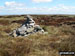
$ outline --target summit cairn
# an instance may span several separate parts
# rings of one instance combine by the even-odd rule
[[[14,30],[13,31],[10,35],[14,37],[21,36],[27,36],[31,34],[38,33],[36,32],[40,33],[44,33],[44,31],[40,26],[35,24],[35,22],[30,15],[27,15],[27,20],[18,28]]]

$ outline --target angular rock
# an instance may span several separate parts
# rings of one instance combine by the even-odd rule
[[[14,30],[13,31],[10,35],[14,37],[21,36],[27,36],[34,33],[41,32],[39,33],[44,33],[44,31],[40,26],[35,24],[35,22],[32,18],[31,16],[27,15],[27,19],[24,24],[23,24],[18,28]]]

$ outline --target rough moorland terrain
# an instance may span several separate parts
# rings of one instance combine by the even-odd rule
[[[20,27],[21,24],[24,23],[25,19],[23,18],[27,16],[23,15],[12,15],[10,16],[0,16],[0,56],[59,56],[59,51],[75,51],[75,16],[73,15],[32,15],[36,23],[40,25],[44,30],[48,32],[48,34],[37,34],[39,33],[31,35],[27,37],[18,37],[14,38],[8,35],[11,31],[12,33],[12,30],[17,28]]]

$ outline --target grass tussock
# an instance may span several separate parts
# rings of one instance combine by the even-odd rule
[[[49,33],[47,34],[41,34],[37,33],[37,34],[30,35],[27,37],[18,37],[14,38],[8,35],[13,30],[19,27],[20,27],[21,23],[22,23],[21,18],[22,20],[24,16],[20,17],[21,16],[16,17],[15,15],[15,17],[11,17],[10,15],[10,17],[6,16],[6,17],[3,18],[8,18],[8,19],[6,22],[4,19],[1,19],[0,22],[0,56],[60,56],[59,53],[59,51],[75,51],[75,28],[71,27],[72,26],[64,25],[59,27],[52,25],[54,26],[49,26],[49,23],[48,26],[44,24],[40,26],[47,32]],[[41,15],[40,18],[37,16],[34,17],[38,17],[40,20],[37,19],[37,22],[41,21],[40,22],[44,23],[44,21],[42,21],[44,20],[40,21],[42,17]],[[59,16],[54,15],[56,16],[50,16],[50,17],[54,18],[58,17],[56,18],[59,18]],[[48,17],[47,15],[44,19],[45,20],[46,20],[45,22],[48,23],[46,22],[49,20],[45,19],[47,16],[50,21],[52,19],[49,19],[49,15]],[[61,20],[62,21],[61,19],[59,20],[55,20],[56,22]],[[62,16],[60,16],[60,18],[64,17]],[[9,18],[13,19],[11,21]],[[73,19],[68,19],[71,20]],[[67,17],[66,15],[65,17]]]
[[[10,21],[8,20],[0,20],[0,25],[9,25],[10,23]]]

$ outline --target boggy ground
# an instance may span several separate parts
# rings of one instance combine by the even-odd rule
[[[0,16],[0,56],[60,56],[59,53],[59,51],[75,51],[75,26],[74,28],[75,24],[75,16],[73,15],[32,15],[37,24],[41,24],[40,25],[44,30],[48,32],[48,34],[37,34],[39,33],[31,35],[27,37],[18,37],[14,38],[8,35],[11,31],[12,33],[12,30],[18,28],[16,27],[20,27],[20,26],[24,21],[25,20],[24,17],[26,15],[20,15],[22,16],[18,15],[13,15],[11,16]]]

